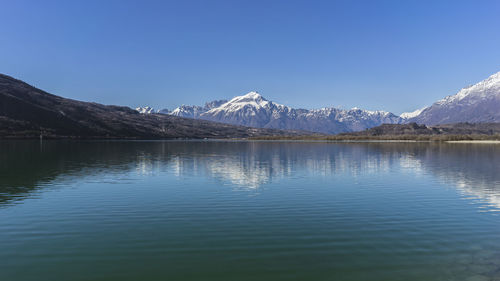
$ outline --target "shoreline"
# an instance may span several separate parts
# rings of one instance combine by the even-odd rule
[[[466,143],[483,144],[500,144],[500,140],[458,140],[456,141],[445,141],[448,143]]]
[[[432,140],[426,139],[422,140],[394,139],[320,139],[281,138],[212,138],[202,139],[196,138],[188,139],[190,138],[183,139],[179,138],[175,139],[146,139],[124,138],[49,138],[41,140],[34,138],[0,138],[0,142],[11,141],[33,141],[46,142],[56,141],[81,142],[79,141],[88,142],[102,141],[109,142],[122,142],[120,141],[131,142],[274,142],[321,143],[426,143],[435,144],[439,143],[460,144],[500,144],[500,140]]]

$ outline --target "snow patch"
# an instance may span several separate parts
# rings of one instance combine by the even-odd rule
[[[143,106],[145,107],[139,107],[135,108],[135,110],[142,114],[150,114],[155,113],[154,110],[154,108],[147,106]]]
[[[404,119],[408,119],[413,118],[421,114],[427,107],[423,107],[425,108],[418,109],[412,112],[405,112],[400,115],[400,117]]]

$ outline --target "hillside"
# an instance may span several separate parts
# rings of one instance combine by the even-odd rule
[[[0,74],[0,138],[38,138],[42,133],[45,138],[119,138],[152,139],[195,138],[240,138],[270,135],[292,135],[298,133],[266,129],[259,129],[232,125],[160,114],[141,114],[135,110],[125,107],[78,101],[57,96],[31,86],[24,82],[5,75]]]

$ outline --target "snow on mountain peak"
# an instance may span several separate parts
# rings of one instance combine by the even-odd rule
[[[404,119],[408,119],[418,116],[421,112],[427,108],[428,107],[423,107],[425,108],[418,109],[412,112],[405,112],[400,115],[400,117]]]
[[[500,83],[500,71],[492,75],[483,81],[487,81],[491,83]]]
[[[139,107],[135,108],[135,110],[142,114],[150,114],[154,113],[154,108],[147,106],[143,106],[145,107]]]
[[[219,100],[206,103],[205,106],[194,106],[182,105],[171,111],[166,109],[159,111],[155,111],[150,107],[136,108],[140,113],[158,113],[190,118],[201,119],[233,124],[255,127],[300,130],[304,130],[327,133],[335,133],[351,131],[362,130],[385,123],[399,123],[403,119],[388,112],[382,111],[369,111],[357,108],[349,110],[332,107],[311,110],[305,109],[298,109],[275,103],[266,99],[256,91],[251,91],[244,95],[237,96],[228,101],[224,100]]]
[[[194,118],[198,118],[199,115],[204,112],[203,108],[199,106],[193,106],[181,105],[173,110],[173,111],[168,114],[181,117]]]
[[[208,111],[208,112],[212,113],[221,112],[234,112],[240,110],[244,108],[253,108],[255,109],[266,108],[272,105],[273,103],[267,100],[257,92],[253,91],[244,95],[235,97],[229,101],[219,106]]]
[[[466,87],[460,90],[457,94],[448,96],[436,102],[438,105],[442,105],[447,104],[458,102],[466,98],[471,97],[476,97],[480,99],[488,97],[488,96],[498,94],[500,91],[500,72],[498,72],[481,81],[476,84]]]
[[[258,103],[263,102],[267,102],[267,100],[263,97],[258,92],[253,91],[241,96],[237,96],[230,100],[228,103],[237,103],[254,102]]]
[[[410,122],[415,122],[428,125],[464,122],[499,122],[500,118],[500,72],[498,72],[473,85],[461,89],[457,94],[445,97],[428,107],[419,114],[409,119]]]
[[[427,107],[410,112],[406,112],[398,116],[386,111],[377,110],[373,111],[356,108],[346,109],[335,107],[327,107],[319,109],[297,109],[276,103],[266,99],[256,91],[252,91],[240,96],[236,96],[230,100],[221,100],[209,102],[203,106],[181,106],[172,111],[165,110],[156,112],[172,115],[220,122],[255,127],[302,130],[327,133],[336,133],[362,130],[386,123],[393,124],[397,123],[416,122],[427,125],[460,122],[497,122],[500,118],[499,108],[500,96],[500,71],[480,82],[462,89],[456,94],[445,98]],[[155,113],[153,109],[149,107],[137,108],[140,113]]]
[[[259,93],[255,91],[252,91],[242,96],[243,97],[247,98],[258,99],[263,98]]]

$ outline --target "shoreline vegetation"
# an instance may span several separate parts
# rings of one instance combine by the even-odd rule
[[[197,136],[192,134],[187,134],[175,136],[175,134],[169,137],[149,136],[128,136],[124,135],[120,136],[58,135],[44,132],[43,136],[38,135],[35,130],[15,130],[10,134],[0,134],[0,140],[26,139],[61,140],[239,140],[262,141],[318,141],[341,142],[444,142],[467,143],[500,143],[500,123],[461,123],[431,126],[419,125],[415,123],[408,124],[386,124],[363,131],[330,135],[290,131],[258,129],[247,127],[239,127],[247,130],[247,134],[245,137],[245,130],[236,134],[233,132],[224,132],[227,134],[202,134]]]
[[[266,141],[264,140],[275,141],[281,140],[300,141],[337,141],[341,142],[358,141],[392,142],[461,142],[478,143],[500,143],[500,134],[495,135],[392,135],[370,136],[359,136],[339,135],[325,136],[321,135],[299,136],[272,136],[252,137],[247,139],[252,140],[259,140]]]
[[[391,134],[375,135],[371,135],[355,133],[348,133],[333,135],[312,134],[282,135],[259,135],[248,137],[241,137],[228,135],[224,136],[196,137],[174,137],[162,138],[155,137],[151,138],[147,137],[132,137],[100,136],[78,136],[52,135],[48,134],[41,137],[33,132],[27,132],[24,135],[21,131],[16,134],[8,135],[0,135],[0,140],[34,140],[38,139],[43,140],[139,140],[227,140],[276,141],[307,141],[358,142],[372,141],[373,142],[440,142],[473,143],[500,143],[500,133],[490,134],[399,134],[389,135]]]
[[[407,124],[384,124],[364,131],[348,133],[344,133],[336,135],[323,135],[315,134],[304,136],[260,136],[249,138],[256,140],[306,140],[329,141],[429,141],[444,142],[487,141],[491,142],[500,141],[500,123],[464,123],[448,124],[431,126],[421,125],[413,123]]]

